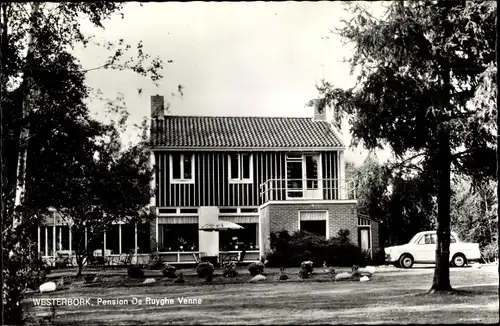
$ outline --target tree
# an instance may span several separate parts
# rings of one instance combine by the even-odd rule
[[[498,237],[498,230],[496,227],[498,220],[497,212],[498,200],[496,189],[497,182],[485,182],[474,187],[471,181],[464,178],[459,178],[453,183],[452,210],[452,227],[459,233],[460,237],[466,241],[475,242],[479,243],[486,259],[496,258],[489,252],[488,248],[493,248],[497,241]]]
[[[4,260],[4,297],[11,312],[5,322],[9,324],[18,324],[24,321],[21,307],[23,280],[29,278],[24,267],[34,257],[29,245],[30,233],[47,205],[27,199],[26,185],[34,185],[35,174],[29,170],[37,158],[30,150],[30,144],[40,130],[51,131],[49,122],[63,114],[70,120],[84,124],[88,122],[88,110],[83,101],[92,90],[84,84],[85,73],[97,69],[129,69],[156,82],[161,78],[162,61],[145,53],[141,42],[137,45],[135,54],[133,48],[122,40],[100,44],[94,43],[112,51],[109,57],[102,65],[84,70],[71,52],[72,48],[80,44],[86,46],[92,42],[92,36],[85,36],[82,31],[79,18],[85,18],[97,28],[103,28],[103,22],[122,9],[123,4],[108,2],[23,3],[1,2],[0,7],[0,24],[1,72],[0,77],[2,117],[2,249]],[[49,141],[47,146],[39,150],[51,150],[59,154],[64,153]],[[44,192],[43,187],[38,187],[38,191]],[[49,165],[44,169],[57,168]]]
[[[410,156],[423,158],[422,169],[429,182],[436,185],[438,206],[436,264],[431,291],[452,290],[449,275],[450,196],[450,172],[469,175],[476,182],[495,177],[496,125],[494,120],[497,110],[495,101],[475,101],[477,93],[485,85],[497,85],[492,72],[496,72],[495,52],[496,30],[496,3],[475,1],[400,1],[389,3],[383,19],[375,18],[360,4],[347,5],[353,19],[344,21],[344,26],[337,30],[342,37],[354,45],[354,53],[349,62],[353,70],[359,69],[357,84],[354,88],[346,90],[336,88],[326,81],[318,87],[324,98],[323,102],[351,116],[351,131],[355,140],[370,149],[388,145],[399,160],[404,161]]]
[[[390,162],[381,164],[373,157],[369,155],[360,167],[355,167],[348,162],[345,175],[351,174],[356,184],[356,191],[358,202],[358,210],[360,214],[364,214],[380,222],[380,239],[386,246],[397,245],[406,243],[418,232],[430,229],[435,221],[435,200],[434,191],[427,182],[422,182],[422,175],[409,175]]]

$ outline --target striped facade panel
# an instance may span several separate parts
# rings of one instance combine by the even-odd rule
[[[231,207],[256,207],[263,204],[260,185],[267,181],[269,186],[275,189],[283,189],[280,191],[274,191],[272,200],[286,200],[286,152],[252,152],[252,160],[253,176],[252,183],[229,183],[229,161],[227,152],[194,152],[194,183],[170,183],[170,152],[155,152],[155,159],[157,166],[157,170],[155,174],[157,187],[156,192],[156,199],[157,207],[193,207],[208,206]],[[322,152],[322,163],[323,179],[338,178],[338,156],[336,152]],[[323,183],[324,199],[336,199],[338,194],[338,181],[326,180]],[[185,155],[192,155],[186,151]]]
[[[237,224],[242,223],[258,223],[259,221],[259,216],[257,215],[219,215],[219,220],[232,222]]]

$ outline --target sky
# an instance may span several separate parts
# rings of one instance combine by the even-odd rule
[[[143,117],[150,115],[150,95],[161,94],[170,105],[169,114],[185,115],[234,116],[271,116],[312,117],[312,109],[304,104],[319,95],[315,85],[324,79],[337,87],[346,88],[355,85],[355,76],[350,75],[350,66],[343,61],[351,55],[352,47],[343,43],[340,37],[330,32],[333,28],[341,26],[341,17],[347,17],[341,2],[219,2],[153,3],[126,3],[123,12],[124,18],[117,16],[105,22],[103,30],[83,23],[85,33],[95,35],[96,40],[114,41],[122,38],[132,46],[142,40],[145,51],[153,56],[158,55],[164,62],[163,78],[157,87],[151,80],[128,71],[95,70],[87,73],[87,81],[90,86],[101,91],[105,98],[115,98],[122,93],[130,115],[128,124],[139,123]],[[88,69],[104,64],[107,52],[95,47],[75,50],[84,68]],[[361,148],[349,148],[346,152],[346,158],[360,165],[368,153]],[[104,119],[104,102],[95,100],[90,102],[90,108],[100,119]],[[344,123],[341,133],[347,146],[351,142],[348,123]],[[380,2],[369,6],[375,15],[382,13]],[[389,156],[387,152],[381,152],[377,156],[383,161]],[[124,140],[134,140],[131,130],[125,136]],[[183,86],[183,97],[177,91],[179,84]]]

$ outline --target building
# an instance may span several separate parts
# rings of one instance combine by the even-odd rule
[[[151,204],[157,217],[151,224],[151,250],[160,252],[164,260],[176,262],[192,261],[189,251],[202,252],[210,256],[239,252],[233,237],[246,245],[245,261],[256,261],[270,250],[269,236],[271,232],[306,230],[330,237],[337,235],[339,229],[349,229],[353,243],[357,243],[365,250],[371,251],[378,248],[378,223],[357,214],[357,203],[352,181],[345,180],[344,145],[327,109],[322,112],[315,106],[310,118],[274,117],[235,117],[175,116],[164,113],[164,96],[151,96],[151,150],[156,170],[153,187],[157,190]],[[245,229],[216,232],[199,231],[201,226],[220,221],[230,221],[241,225]]]
[[[196,262],[200,253],[221,258],[240,254],[242,243],[246,249],[245,262],[260,260],[270,249],[269,237],[271,232],[306,230],[328,237],[336,236],[340,229],[349,229],[351,240],[365,250],[373,253],[378,247],[378,223],[357,213],[357,201],[352,181],[345,180],[344,146],[329,111],[320,112],[316,104],[310,117],[235,117],[173,116],[165,113],[163,96],[151,96],[151,159],[156,169],[152,186],[156,190],[149,209],[156,216],[149,223],[134,225],[117,222],[103,235],[102,244],[104,255],[117,258],[133,252],[135,262],[147,262],[150,251],[159,253],[163,261],[180,264]],[[59,251],[72,253],[71,222],[54,211],[38,229],[38,250],[47,259]],[[201,226],[227,220],[241,225],[244,229],[215,232],[199,231]]]

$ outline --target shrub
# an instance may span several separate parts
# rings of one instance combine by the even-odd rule
[[[497,258],[498,260],[498,242],[492,242],[484,247],[481,251],[481,253],[483,257],[487,262],[491,262],[496,260]]]
[[[129,279],[130,278],[143,278],[144,276],[144,271],[140,266],[134,265],[136,266],[132,266],[128,267],[128,271],[127,271]]]
[[[168,278],[172,278],[172,279],[177,277],[176,272],[176,267],[168,264],[166,265],[165,265],[162,271],[163,276]]]
[[[289,235],[287,231],[282,231],[278,233],[272,233],[270,237],[272,252],[268,253],[267,257],[269,266],[282,267],[291,267],[300,265],[304,261],[312,261],[315,265],[320,265],[325,262],[330,266],[349,266],[362,264],[366,261],[360,248],[353,244],[349,240],[349,230],[340,230],[338,237],[333,237],[327,240],[322,236],[302,231],[299,231]]]
[[[213,277],[214,269],[214,265],[208,262],[202,262],[198,264],[196,268],[196,272],[200,278],[209,278]]]
[[[313,262],[311,261],[303,261],[300,266],[299,275],[300,277],[305,279],[310,277],[312,275],[313,269]]]
[[[249,271],[251,276],[255,276],[261,274],[263,274],[265,265],[261,262],[256,262],[258,263],[251,263],[248,268]]]
[[[370,263],[372,265],[377,265],[375,266],[381,265],[385,265],[385,253],[383,249],[376,250]]]
[[[30,227],[26,225],[18,226],[17,232],[12,232],[10,229],[3,233],[2,241],[3,269],[2,267],[3,281],[3,286],[2,290],[4,324],[23,324],[28,316],[22,309],[27,306],[21,303],[25,297],[25,289],[34,287],[35,289],[44,282],[47,272],[41,258],[37,252],[37,244],[30,240]],[[15,245],[19,240],[19,246]]]

